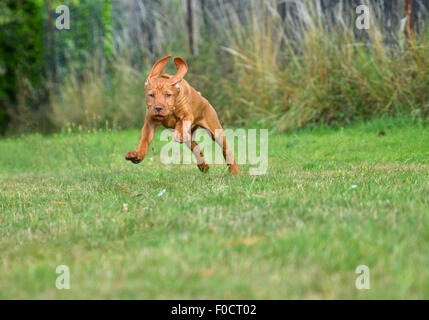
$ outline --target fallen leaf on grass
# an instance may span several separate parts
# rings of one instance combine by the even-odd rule
[[[66,202],[60,201],[52,201],[52,204],[57,205],[66,205]]]
[[[256,237],[247,237],[245,238],[241,238],[228,243],[227,242],[227,246],[231,246],[242,245],[250,246],[255,244],[261,240],[263,239]]]
[[[214,274],[214,270],[210,268],[208,269],[206,269],[200,270],[198,274],[201,276],[210,276]]]
[[[132,197],[138,197],[144,195],[141,193],[135,193],[130,196]]]

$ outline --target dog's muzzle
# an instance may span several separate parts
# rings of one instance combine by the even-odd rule
[[[166,114],[164,114],[165,108],[163,105],[157,105],[153,107],[154,116],[156,117],[160,117],[161,118],[166,116]]]

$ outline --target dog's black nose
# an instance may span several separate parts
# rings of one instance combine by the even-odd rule
[[[163,107],[159,105],[158,105],[154,107],[155,111],[160,112],[162,111]]]

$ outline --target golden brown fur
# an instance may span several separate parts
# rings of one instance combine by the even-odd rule
[[[213,138],[221,147],[230,172],[235,173],[240,173],[240,169],[235,162],[232,151],[227,146],[226,139],[219,121],[216,112],[209,102],[185,80],[183,78],[187,71],[187,64],[182,58],[176,57],[174,60],[177,70],[177,74],[173,76],[161,74],[171,56],[167,56],[154,64],[145,85],[147,110],[140,142],[136,151],[131,151],[127,153],[126,158],[134,163],[138,163],[142,161],[154,136],[155,132],[157,126],[161,125],[167,128],[175,129],[173,139],[178,142],[184,143],[190,148],[197,159],[198,167],[202,172],[207,172],[209,168],[208,164],[204,161],[204,157],[197,143],[192,140],[192,133],[199,127],[206,128]]]

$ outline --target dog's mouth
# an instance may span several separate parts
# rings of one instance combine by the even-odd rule
[[[161,119],[166,117],[166,115],[158,113],[157,113],[153,115],[154,118]]]

